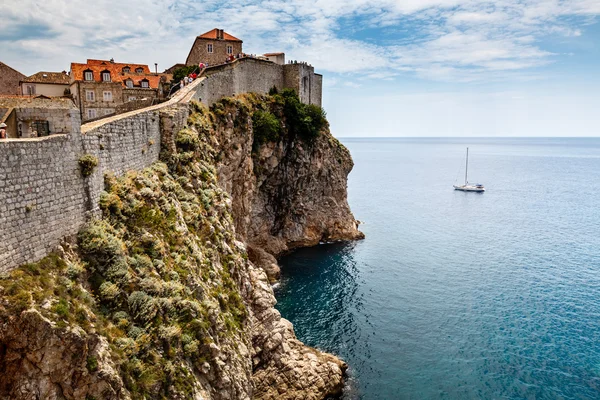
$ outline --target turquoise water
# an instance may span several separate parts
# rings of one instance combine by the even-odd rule
[[[600,139],[343,139],[357,164],[349,179],[349,202],[368,239],[350,244],[323,245],[297,252],[282,259],[283,275],[276,293],[281,314],[293,322],[298,337],[308,344],[339,355],[350,364],[350,381],[344,398],[354,399],[600,399]],[[452,191],[452,184],[463,175],[465,146],[470,146],[470,181],[484,183],[488,192],[481,194]]]

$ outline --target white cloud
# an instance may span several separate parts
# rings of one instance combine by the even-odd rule
[[[600,0],[495,0],[252,0],[248,1],[144,0],[117,1],[113,0],[82,1],[49,0],[42,2],[31,0],[7,0],[0,5],[3,24],[0,28],[0,40],[3,45],[3,61],[29,73],[42,69],[66,70],[71,61],[82,61],[88,58],[111,58],[152,64],[157,61],[163,68],[184,60],[195,36],[217,26],[243,39],[247,52],[285,51],[289,58],[306,60],[323,71],[374,77],[413,73],[428,79],[470,81],[497,76],[499,71],[510,74],[551,63],[557,56],[540,46],[540,40],[549,34],[575,38],[585,34],[578,25],[591,22],[576,19],[592,18],[600,13]],[[365,41],[358,36],[347,37],[345,32],[351,30],[360,32],[364,27],[392,33],[384,42]],[[403,35],[393,35],[399,30],[403,30]]]

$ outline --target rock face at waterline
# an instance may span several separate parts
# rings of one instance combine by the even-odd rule
[[[346,201],[346,178],[353,165],[348,151],[328,133],[326,121],[316,108],[304,107],[289,92],[273,96],[245,95],[216,103],[210,110],[196,104],[186,127],[174,137],[164,137],[162,161],[149,168],[120,177],[107,175],[100,205],[104,216],[85,225],[76,239],[65,243],[58,251],[39,262],[18,268],[0,279],[0,399],[321,399],[341,393],[345,363],[332,355],[307,347],[295,338],[292,325],[278,314],[270,283],[278,277],[277,256],[290,249],[330,241],[362,238]]]

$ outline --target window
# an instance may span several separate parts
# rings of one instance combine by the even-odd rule
[[[209,53],[213,53],[213,44],[208,44],[207,47],[207,52]]]
[[[128,67],[124,67],[122,70],[123,73],[130,73],[131,70],[130,67],[126,66]]]
[[[102,81],[106,82],[110,82],[111,81],[110,72],[102,72]]]
[[[141,73],[143,72],[143,68],[139,67],[135,69],[136,74],[137,73]]]
[[[88,119],[96,118],[96,110],[94,109],[88,109],[87,111],[87,115]]]
[[[129,96],[128,101],[135,101],[136,99],[136,97],[134,96]]]
[[[233,47],[229,45],[227,47],[227,54],[231,54],[229,55],[233,54]]]
[[[86,101],[95,101],[95,92],[92,90],[87,90],[85,91],[86,95]]]
[[[131,79],[127,79],[129,80],[125,80],[127,81],[125,82],[127,87],[129,88],[133,88],[134,84],[133,86],[133,81]]]
[[[25,85],[24,90],[24,94],[31,95],[35,95],[36,93],[36,87],[37,86],[28,84],[29,85]]]
[[[148,80],[142,80],[141,83],[141,87],[144,88],[149,88],[149,84]]]
[[[93,72],[91,71],[85,71],[84,74],[84,80],[88,81],[92,81],[93,79]]]
[[[106,102],[111,102],[113,100],[112,91],[104,91],[103,94],[103,100]]]
[[[32,121],[31,126],[32,132],[36,133],[37,131],[37,137],[47,136],[50,134],[49,127],[49,121],[38,120],[36,121]]]

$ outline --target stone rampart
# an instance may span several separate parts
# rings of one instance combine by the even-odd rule
[[[278,89],[289,88],[295,89],[303,103],[321,105],[322,81],[322,76],[314,73],[314,67],[302,63],[282,65],[263,60],[251,58],[242,58],[231,63],[208,68],[204,71],[205,83],[198,90],[198,95],[203,103],[210,105],[222,98],[242,93],[254,92],[263,94],[268,92],[273,86]]]
[[[280,90],[287,86],[297,90],[302,100],[320,105],[321,77],[314,73],[314,69],[306,64],[293,64],[281,65],[257,59],[242,59],[232,63],[207,69],[200,78],[181,90],[168,102],[81,125],[79,111],[74,106],[65,112],[69,120],[64,129],[65,133],[42,138],[0,140],[0,162],[3,168],[0,177],[0,274],[25,263],[37,261],[51,251],[66,237],[74,235],[89,217],[99,212],[98,201],[104,187],[104,174],[110,172],[119,175],[129,170],[140,170],[158,160],[161,148],[168,151],[173,147],[175,134],[184,126],[189,114],[189,102],[195,100],[209,105],[223,97],[246,92],[266,93],[274,86]],[[80,171],[79,160],[85,154],[93,155],[99,162],[91,175],[84,177]]]
[[[158,160],[161,147],[161,133],[172,141],[174,133],[183,127],[189,114],[187,103],[197,97],[195,92],[200,85],[200,79],[183,90],[169,102],[90,123],[81,125],[79,112],[75,107],[67,111],[70,118],[69,133],[40,138],[0,140],[0,162],[2,166],[0,177],[0,267],[0,274],[25,263],[37,261],[56,248],[62,239],[76,234],[84,222],[92,215],[98,213],[98,201],[103,189],[103,178],[106,171],[121,174],[129,170],[143,169]],[[79,159],[84,154],[90,154],[98,158],[98,165],[90,176],[84,177],[80,172]]]

